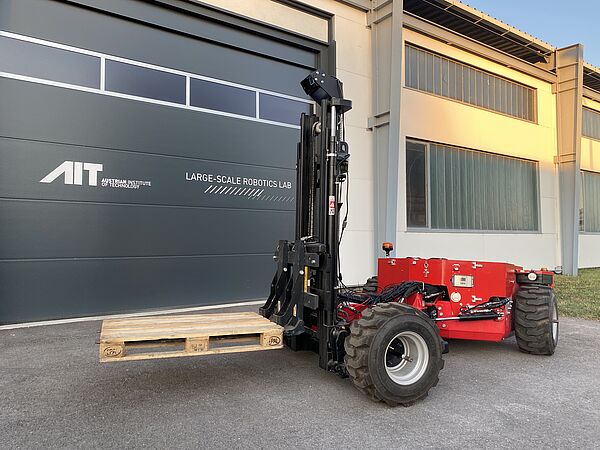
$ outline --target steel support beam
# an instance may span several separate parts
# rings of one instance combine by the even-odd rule
[[[402,146],[400,129],[401,79],[403,46],[402,40],[403,0],[373,0],[369,16],[372,38],[373,68],[373,116],[369,121],[373,131],[376,181],[375,194],[375,261],[379,255],[381,242],[387,241],[396,242],[398,202],[399,161],[400,150]]]
[[[556,51],[556,64],[557,82],[555,86],[557,110],[557,134],[558,154],[555,160],[558,166],[559,182],[560,232],[562,266],[564,274],[576,276],[578,271],[578,253],[581,185],[580,180],[581,139],[582,116],[583,78],[583,47],[580,43]]]

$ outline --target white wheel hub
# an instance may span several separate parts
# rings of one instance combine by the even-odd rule
[[[404,331],[397,334],[388,344],[384,356],[384,364],[388,375],[393,382],[400,385],[408,385],[413,384],[420,380],[424,374],[427,368],[429,360],[429,350],[427,344],[421,335],[412,331]]]

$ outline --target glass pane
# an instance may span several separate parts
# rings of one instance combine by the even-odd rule
[[[107,91],[115,92],[147,98],[181,104],[185,104],[186,89],[184,76],[124,63],[115,61],[106,60],[105,86]]]
[[[23,41],[6,37],[0,36],[0,71],[14,74],[21,75],[80,86],[94,88],[100,88],[100,59],[96,57]]]
[[[502,80],[498,80],[500,85],[500,108],[497,110],[507,115],[508,111],[506,100],[508,95],[508,84],[506,81]]]
[[[582,134],[585,136],[590,136],[591,134],[591,116],[589,110],[585,108],[583,108],[582,121]]]
[[[256,96],[255,92],[249,90],[192,78],[190,81],[190,105],[197,107],[226,112],[233,113],[246,116],[255,117],[256,113]]]
[[[415,61],[413,56],[415,53],[413,48],[409,46],[405,46],[405,85],[408,87],[415,87],[414,85],[415,79],[413,75],[414,65]]]
[[[448,89],[448,93],[449,97],[453,99],[457,99],[456,86],[456,65],[453,61],[449,61],[449,68]]]
[[[517,87],[517,95],[516,99],[517,103],[517,117],[523,118],[524,117],[524,113],[525,107],[524,109],[523,93],[524,89],[522,87],[518,86]]]
[[[449,61],[446,59],[442,59],[442,78],[441,95],[447,97],[449,96]]]
[[[536,111],[536,104],[535,100],[536,98],[534,90],[530,89],[528,89],[528,112],[527,119],[533,121],[536,119],[535,113]]]
[[[484,229],[483,222],[483,213],[485,209],[485,185],[486,181],[482,172],[482,161],[483,157],[480,152],[471,152],[472,159],[473,175],[474,210],[474,225],[475,229]]]
[[[470,88],[469,95],[470,93],[468,102],[474,105],[477,105],[478,90],[477,81],[477,73],[474,69],[469,69],[469,86]]]
[[[456,85],[456,99],[462,101],[463,101],[464,97],[463,85],[464,83],[463,78],[464,80],[464,74],[462,65],[457,64],[455,65],[456,75],[455,79]]]
[[[587,137],[600,140],[600,112],[595,111],[587,108],[583,108],[583,119],[582,134]]]
[[[519,118],[534,120],[535,116],[534,94],[533,89],[505,80],[494,75],[449,59],[439,55],[412,47],[407,44],[405,59],[405,82],[406,86],[454,99],[470,104]]]
[[[468,67],[462,66],[463,71],[462,86],[462,101],[469,103],[470,101],[470,75],[471,71]]]
[[[537,164],[533,162],[465,149],[434,144],[430,144],[429,156],[430,174],[431,228],[443,229],[500,230],[534,231],[538,229],[538,213]],[[598,191],[600,200],[600,185]]]
[[[591,172],[583,172],[583,178],[584,218],[584,228],[586,232],[600,232],[600,173]]]
[[[431,53],[427,53],[426,56],[426,85],[425,89],[429,92],[434,92],[434,80],[433,69],[434,63],[433,59],[434,59],[433,55]]]
[[[438,95],[441,95],[441,83],[442,85],[441,76],[441,58],[434,55],[433,64],[433,92]]]
[[[301,113],[310,113],[311,107],[309,103],[302,102],[276,96],[261,93],[259,102],[260,118],[262,119],[285,123],[296,125],[300,125],[300,119]]]
[[[494,109],[501,112],[502,110],[502,89],[501,84],[502,86],[502,80],[498,78],[497,77],[494,81]]]
[[[475,104],[478,106],[482,106],[483,102],[483,73],[477,70],[476,75],[476,93]]]
[[[485,73],[483,75],[483,85],[482,100],[482,104],[481,104],[484,108],[489,109],[490,107],[489,95],[490,91],[490,82],[491,76]]]
[[[407,199],[407,227],[427,227],[426,173],[426,158],[425,154],[426,144],[407,141],[406,146],[406,177]]]
[[[511,115],[516,116],[514,117],[519,117],[518,106],[518,86],[514,84],[511,83],[511,103],[512,107],[511,111]]]
[[[418,89],[421,90],[426,91],[427,81],[427,71],[426,52],[419,50],[418,53]]]
[[[409,65],[410,75],[410,83],[409,87],[418,88],[419,67],[418,52],[417,50],[411,47],[407,47],[410,49]]]
[[[440,151],[437,145],[431,144],[429,149],[430,183],[430,193],[429,195],[431,204],[430,211],[430,220],[432,228],[447,229],[445,211],[446,211],[445,174],[444,153]]]

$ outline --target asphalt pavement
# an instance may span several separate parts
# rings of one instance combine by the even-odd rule
[[[373,402],[354,389],[350,381],[319,369],[316,354],[283,350],[213,356],[99,364],[97,340],[100,322],[89,322],[0,331],[0,448],[155,448],[159,449],[348,448],[600,448],[600,322],[564,318],[561,322],[559,347],[553,357],[530,356],[519,352],[513,338],[501,343],[452,341],[438,386],[430,391],[429,397],[413,406],[393,408]]]

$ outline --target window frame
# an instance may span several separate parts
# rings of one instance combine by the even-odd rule
[[[99,69],[100,79],[100,87],[88,87],[66,82],[57,81],[37,76],[30,76],[9,72],[0,72],[0,78],[12,79],[78,91],[91,93],[129,100],[139,101],[147,103],[222,116],[300,130],[300,125],[262,119],[259,116],[258,98],[261,93],[280,98],[308,104],[310,112],[315,110],[315,103],[312,99],[299,97],[252,86],[232,82],[172,68],[160,66],[131,59],[80,48],[55,42],[11,32],[0,30],[0,36],[8,38],[31,43],[54,49],[58,49],[77,54],[100,58],[100,65]],[[185,104],[117,92],[106,89],[106,61],[112,61],[171,74],[185,76]],[[255,115],[249,116],[192,106],[190,104],[190,79],[197,79],[224,85],[254,91],[256,100]]]
[[[405,218],[404,222],[407,232],[412,233],[452,233],[475,234],[529,234],[533,235],[542,234],[541,195],[540,166],[539,161],[525,158],[517,157],[475,149],[447,144],[415,138],[407,136],[405,139],[404,149],[406,152],[406,143],[409,142],[425,146],[425,170],[426,178],[425,182],[426,206],[427,217],[426,218],[426,227],[417,227],[408,225],[407,203],[407,192],[405,192],[404,200],[405,204],[404,211]],[[473,152],[482,155],[487,155],[529,162],[534,163],[535,167],[536,203],[535,208],[537,220],[536,228],[533,230],[501,230],[479,229],[431,228],[431,187],[430,148],[431,144],[454,148],[461,151]],[[405,152],[404,162],[406,165],[406,154]],[[405,191],[406,189],[406,178],[405,180]],[[590,233],[593,234],[600,234],[600,233]]]
[[[485,111],[533,124],[539,124],[538,119],[538,89],[525,83],[519,82],[461,61],[430,50],[421,46],[405,40],[404,47],[404,67],[402,73],[402,87],[406,89],[430,95],[459,103],[463,105],[470,106]],[[407,52],[407,48],[433,55],[453,63],[462,68],[462,82],[463,90],[461,99],[434,93],[426,89],[422,89],[408,85],[406,75],[408,65],[406,56]],[[506,104],[506,111],[510,110],[511,103],[512,87],[517,86],[524,88],[531,93],[533,109],[531,119],[517,115],[513,115],[506,112],[502,111],[501,106],[497,109],[483,107],[477,104],[477,97],[475,103],[465,100],[464,82],[465,68],[471,73],[486,75],[492,80],[500,80],[506,84],[506,90],[507,98],[503,99]],[[529,104],[524,105],[523,111],[529,111]],[[530,95],[524,95],[520,97],[528,99]],[[483,94],[479,102],[483,103]],[[489,99],[489,104],[496,103]],[[495,95],[499,89],[495,89],[494,91]],[[418,54],[416,60],[418,65]],[[417,74],[417,81],[420,79]],[[499,92],[502,93],[502,87]],[[495,81],[494,86],[498,83]]]

